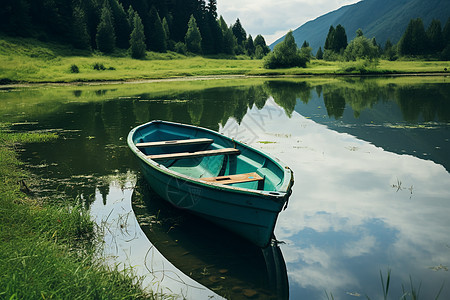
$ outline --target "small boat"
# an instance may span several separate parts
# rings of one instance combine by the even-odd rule
[[[158,195],[178,208],[187,210],[235,233],[263,248],[267,247],[271,242],[275,225],[279,212],[286,207],[293,183],[293,173],[289,167],[259,150],[211,130],[195,126],[157,120],[139,126],[131,130],[128,136],[128,145],[134,154],[138,157],[144,177],[150,186]]]

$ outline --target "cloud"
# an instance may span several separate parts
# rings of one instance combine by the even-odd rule
[[[265,38],[268,45],[283,36],[289,30],[294,30],[306,22],[316,18],[324,14],[337,9],[342,6],[359,2],[354,0],[282,0],[278,1],[260,0],[220,0],[218,3],[218,13],[223,16],[228,25],[234,24],[237,18],[239,18],[245,30],[254,37],[261,33]]]

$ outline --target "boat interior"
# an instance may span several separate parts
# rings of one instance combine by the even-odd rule
[[[167,132],[159,130],[147,134],[136,141],[137,148],[149,158],[171,170],[208,183],[220,184],[256,190],[271,191],[277,191],[277,186],[282,185],[284,173],[282,169],[270,159],[258,152],[250,149],[232,141],[218,136],[201,136],[202,132],[196,132],[196,136],[176,135],[173,131]]]

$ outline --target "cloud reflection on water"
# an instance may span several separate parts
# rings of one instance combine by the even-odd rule
[[[113,177],[109,178],[109,192],[105,198],[97,188],[95,199],[90,208],[96,222],[100,227],[104,244],[101,256],[112,267],[116,266],[120,269],[131,269],[136,276],[143,277],[142,286],[155,294],[156,299],[163,295],[170,296],[174,299],[224,299],[184,274],[165,258],[148,239],[138,223],[132,207],[131,199],[136,182],[136,177],[134,173],[128,172],[119,179]]]
[[[291,118],[275,112],[282,110],[272,101],[268,101],[262,110],[250,109],[240,124],[230,118],[220,132],[242,139],[280,159],[294,170],[295,184],[287,210],[281,213],[275,231],[277,238],[285,242],[282,249],[287,265],[290,284],[290,294],[300,296],[308,295],[323,296],[324,290],[332,292],[336,299],[350,297],[355,292],[372,297],[381,292],[379,272],[392,268],[392,292],[394,296],[401,292],[401,284],[409,285],[409,276],[422,283],[421,294],[425,298],[436,295],[443,281],[450,282],[449,272],[434,272],[430,267],[440,265],[448,266],[450,262],[450,237],[449,233],[450,221],[450,176],[444,167],[433,162],[408,155],[400,155],[387,151],[347,134],[333,131],[294,112]],[[445,288],[440,297],[444,298],[450,294]]]

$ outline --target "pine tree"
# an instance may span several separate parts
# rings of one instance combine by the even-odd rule
[[[251,35],[249,35],[245,43],[245,49],[248,56],[253,56],[255,53],[255,48],[253,39]]]
[[[116,0],[109,0],[109,5],[111,8],[112,17],[113,21],[116,38],[116,46],[123,49],[127,49],[129,45],[129,37],[131,32],[131,28],[129,24],[127,19],[127,15],[122,5]]]
[[[427,36],[424,27],[423,22],[421,18],[411,19],[402,37],[399,42],[399,50],[400,54],[405,55],[421,55],[425,54],[426,50],[427,40]]]
[[[155,7],[153,5],[150,11],[150,16],[149,18],[152,25],[150,34],[146,35],[150,37],[150,41],[147,41],[147,45],[149,46],[149,50],[157,52],[166,52],[167,48],[166,39],[166,35],[159,15]]]
[[[215,53],[215,49],[213,36],[211,31],[209,19],[210,17],[206,14],[202,20],[201,18],[201,23],[199,22],[201,24],[198,24],[202,39],[201,45],[203,54],[213,54]]]
[[[96,41],[97,27],[100,22],[100,17],[102,8],[98,2],[99,1],[93,0],[87,0],[83,1],[80,1],[80,6],[83,10],[85,14],[85,18],[86,20],[88,33],[90,37],[90,42],[91,48],[96,48]]]
[[[391,39],[388,39],[385,44],[384,50],[383,52],[383,56],[389,60],[392,61],[397,59],[396,52],[392,43],[390,40]]]
[[[188,51],[199,54],[202,52],[201,46],[201,42],[202,38],[195,18],[192,14],[188,23],[188,28],[185,37],[185,43]]]
[[[220,52],[225,54],[234,55],[234,49],[236,42],[236,40],[233,34],[231,29],[228,26],[222,16],[219,17],[218,24],[220,28],[221,28],[223,40],[222,41],[222,46]]]
[[[450,46],[450,17],[449,17],[446,22],[443,29],[443,38],[445,46]]]
[[[162,21],[162,26],[164,31],[166,43],[168,45],[170,38],[170,31],[168,22],[166,17],[164,17]]]
[[[73,10],[72,39],[72,43],[75,48],[84,49],[90,49],[90,37],[88,33],[87,25],[84,12],[81,8],[77,6]]]
[[[136,59],[141,59],[145,57],[146,53],[146,47],[145,40],[144,27],[142,23],[142,21],[137,12],[135,12],[134,15],[133,26],[133,30],[130,36],[130,48],[131,56]]]
[[[237,45],[237,41],[236,38],[232,32],[232,30],[231,28],[227,28],[224,33],[224,40],[223,53],[233,55],[235,54],[235,49]]]
[[[217,11],[217,0],[209,0],[207,7],[206,7],[209,13],[212,17],[215,21],[216,20],[218,16]]]
[[[114,51],[115,47],[115,42],[116,40],[111,12],[107,4],[105,4],[102,9],[100,22],[97,28],[96,41],[97,47],[101,52],[110,53]]]
[[[128,25],[131,30],[133,30],[134,26],[134,19],[136,11],[135,11],[131,5],[130,5],[127,12],[127,17]]]
[[[429,41],[429,51],[433,54],[437,53],[443,50],[444,46],[444,40],[442,32],[441,23],[438,19],[433,19],[428,28],[426,33]]]
[[[34,2],[38,2],[32,6],[37,11],[33,11],[33,15],[34,21],[37,21],[45,30],[48,33],[54,34],[61,37],[66,37],[71,33],[70,26],[72,25],[70,21],[73,15],[72,5],[63,1],[53,0],[47,0],[43,1],[31,1]]]
[[[311,59],[312,55],[312,49],[309,45],[309,43],[305,40],[302,45],[300,49],[300,53],[302,57],[308,57],[308,62]]]
[[[243,45],[243,44],[247,37],[246,33],[240,22],[239,18],[238,18],[235,23],[232,27],[232,31],[237,40],[238,45]]]
[[[332,44],[332,50],[338,53],[342,51],[346,48],[348,44],[347,40],[347,36],[344,28],[342,25],[338,24],[336,27]]]
[[[224,41],[223,33],[218,21],[216,21],[218,20],[211,17],[208,19],[210,19],[209,24],[213,40],[213,44],[215,52],[216,53],[223,53]]]
[[[320,46],[316,54],[316,59],[320,59],[319,60],[323,59],[323,52],[321,47]]]
[[[361,28],[357,29],[356,33],[356,37],[360,37],[363,36],[363,32]]]
[[[228,30],[228,26],[222,16],[221,15],[218,21],[219,25],[223,32],[226,32],[224,31]]]
[[[16,34],[22,36],[27,36],[29,33],[29,29],[33,28],[31,27],[30,9],[30,5],[27,1],[23,0],[6,0],[1,4],[0,13],[0,29],[12,34]]]
[[[220,25],[217,19],[218,16],[217,11],[217,0],[210,0],[206,6],[206,10],[204,14],[205,16],[205,21],[208,33],[209,33],[209,39],[211,40],[209,44],[210,52],[215,54],[223,52],[222,47],[223,49],[223,33]],[[203,40],[208,39],[208,35],[205,36],[201,30]],[[203,48],[204,53],[206,48]]]
[[[262,35],[258,34],[254,40],[254,44],[256,49],[259,45],[260,46],[264,57],[266,55],[270,52],[270,48],[268,47],[264,38]]]
[[[332,44],[334,40],[335,28],[331,25],[329,29],[329,31],[327,35],[324,47],[325,50],[332,50]]]

